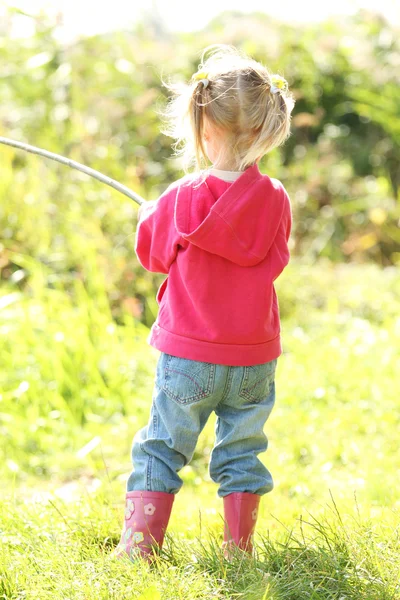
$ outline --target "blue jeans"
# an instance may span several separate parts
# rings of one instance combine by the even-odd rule
[[[162,353],[158,361],[151,413],[148,424],[137,433],[133,440],[132,453],[133,470],[128,479],[127,490],[157,491],[177,494],[183,483],[178,473],[192,458],[199,435],[213,410],[217,415],[215,444],[211,454],[209,470],[212,480],[219,484],[218,495],[222,497],[233,492],[247,492],[262,495],[273,489],[273,481],[270,473],[257,456],[267,449],[268,441],[263,429],[273,407],[275,399],[274,379],[277,360],[251,367],[233,367],[189,360]]]

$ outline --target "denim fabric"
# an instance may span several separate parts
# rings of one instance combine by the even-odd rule
[[[217,494],[221,497],[234,492],[247,492],[262,495],[273,489],[273,481],[270,473],[257,456],[267,449],[268,441],[263,429],[273,407],[275,399],[275,372],[277,360],[251,367],[233,367],[189,360],[162,353],[158,362],[151,412],[148,424],[135,435],[132,448],[132,460],[134,468],[128,480],[127,491],[140,490],[178,493],[183,483],[178,473],[192,458],[199,435],[213,410],[217,416],[215,433],[216,437],[210,460],[210,476],[219,486]]]

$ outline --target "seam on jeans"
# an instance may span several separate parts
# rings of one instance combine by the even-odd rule
[[[152,491],[151,489],[152,471],[153,461],[153,457],[154,456],[150,455],[149,456],[147,467],[146,478],[146,483],[147,491]],[[157,434],[157,425],[158,423],[157,418],[157,414],[155,408],[154,409],[153,419],[152,422],[153,426],[152,428],[153,438],[155,438]]]
[[[244,368],[244,373],[243,377],[239,390],[239,397],[241,394],[242,390],[246,389],[247,384],[249,380],[250,367],[246,366]]]
[[[151,491],[151,478],[152,462],[152,458],[153,458],[150,454],[149,456],[147,465],[146,482],[146,487],[147,491]]]
[[[226,380],[226,382],[221,399],[216,406],[216,408],[221,404],[222,404],[228,395],[230,391],[233,377],[233,373],[232,371],[234,367],[230,366],[228,368],[228,374]]]

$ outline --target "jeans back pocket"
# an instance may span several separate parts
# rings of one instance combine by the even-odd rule
[[[164,392],[172,399],[181,404],[190,404],[206,398],[212,394],[214,389],[215,369],[214,364],[185,359],[166,354],[163,354],[159,372],[159,385]]]
[[[275,378],[275,373],[277,361],[276,359],[266,363],[259,365],[244,367],[244,373],[239,392],[239,396],[251,403],[257,403],[268,397],[271,391]]]

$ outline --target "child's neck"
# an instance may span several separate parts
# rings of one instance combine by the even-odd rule
[[[237,167],[237,166],[232,164],[227,161],[222,161],[218,162],[217,160],[212,166],[213,169],[224,171],[238,172],[239,171]]]

